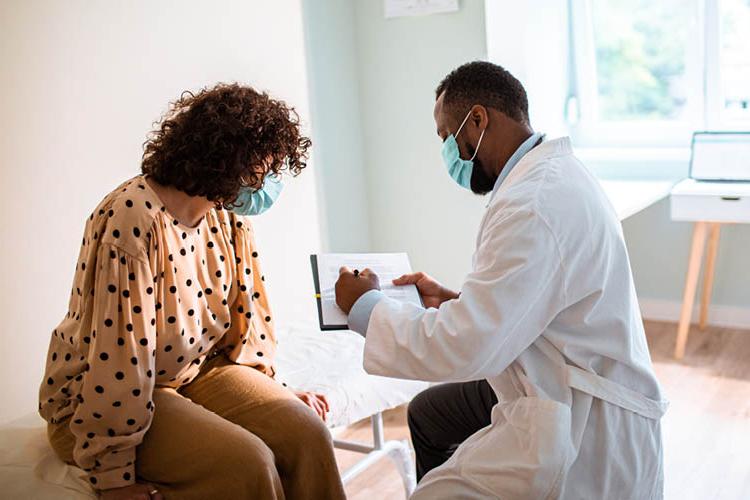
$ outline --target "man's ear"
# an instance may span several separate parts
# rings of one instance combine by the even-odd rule
[[[488,111],[484,106],[480,105],[474,105],[471,109],[471,116],[470,120],[474,123],[476,127],[482,130],[486,129],[488,125],[489,121],[489,115]]]

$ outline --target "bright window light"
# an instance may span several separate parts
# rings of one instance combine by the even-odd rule
[[[750,120],[750,0],[722,0],[721,5],[720,64],[721,87],[723,95],[722,112],[722,118],[727,121],[744,120]]]
[[[647,120],[684,120],[688,96],[686,77],[687,43],[691,21],[693,0],[594,0],[592,4],[592,18],[597,86],[598,118],[603,121]]]
[[[568,94],[581,109],[576,121],[569,120],[571,134],[579,145],[598,147],[688,147],[693,130],[750,130],[750,0],[568,0],[570,12],[570,50],[573,72]]]

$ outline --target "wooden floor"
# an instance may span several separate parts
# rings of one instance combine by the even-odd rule
[[[671,404],[663,420],[665,455],[665,499],[729,500],[750,499],[750,332],[709,327],[704,333],[695,328],[691,329],[685,358],[679,363],[672,358],[677,325],[670,323],[646,322],[647,335],[657,375]],[[395,468],[386,458],[346,485],[346,491],[350,500],[396,499],[403,498],[402,484]],[[385,415],[385,434],[387,439],[409,439],[404,410],[403,406]],[[366,440],[369,436],[369,420],[345,429],[340,438]],[[355,453],[336,451],[342,470],[356,461],[359,456]]]

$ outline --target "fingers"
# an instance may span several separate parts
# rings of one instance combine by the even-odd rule
[[[378,276],[374,271],[369,268],[366,268],[360,272],[360,276],[367,278],[378,278]]]
[[[315,408],[318,414],[323,421],[326,421],[326,411],[322,403],[316,398],[315,401]]]
[[[352,273],[352,271],[349,267],[345,266],[343,266],[339,269],[339,273],[340,275],[348,273]]]
[[[330,409],[327,400],[324,395],[315,393],[303,392],[297,393],[297,397],[307,406],[311,408],[325,422],[327,418],[327,413]]]
[[[368,268],[366,268],[359,274],[362,278],[370,282],[374,287],[378,289],[380,288],[379,277],[375,272]]]
[[[321,419],[325,420],[325,411],[322,405],[314,394],[311,394],[306,402],[310,408],[312,408]]]
[[[393,284],[397,286],[409,285],[410,284],[415,284],[424,277],[424,273],[420,272],[416,272],[418,273],[406,274],[401,276],[393,280]]]
[[[330,406],[326,396],[323,394],[315,394],[318,399],[322,404],[327,412],[331,411],[330,410]]]
[[[154,500],[163,500],[163,496],[162,495],[154,485],[150,483],[145,483],[145,487],[146,486],[148,490],[148,494],[146,496],[147,499]],[[151,493],[151,492],[155,492],[156,493]]]

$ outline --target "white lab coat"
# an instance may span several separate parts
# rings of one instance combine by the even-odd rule
[[[425,475],[414,495],[414,499],[467,498],[538,499],[655,499],[663,496],[662,443],[659,419],[666,409],[651,363],[620,224],[614,210],[594,177],[573,155],[568,137],[542,143],[524,156],[507,177],[488,206],[478,234],[472,272],[467,276],[458,299],[443,303],[439,309],[426,309],[385,298],[374,307],[367,330],[364,366],[370,374],[434,381],[466,381],[487,378],[500,401],[492,410],[491,424],[466,440],[447,463]]]

